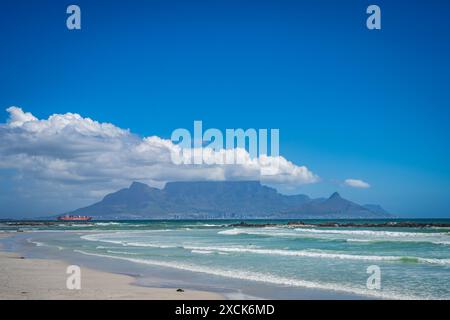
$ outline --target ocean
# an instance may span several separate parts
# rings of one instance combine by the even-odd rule
[[[22,229],[24,233],[13,233],[25,244],[32,247],[35,254],[41,250],[65,257],[71,255],[99,258],[103,260],[121,262],[121,272],[126,273],[128,269],[145,276],[144,270],[162,269],[183,272],[185,284],[200,275],[206,287],[210,278],[215,283],[229,284],[228,289],[235,289],[258,298],[258,291],[246,292],[245,288],[255,284],[261,284],[273,291],[273,295],[265,293],[262,297],[287,298],[275,293],[291,288],[321,290],[339,295],[353,295],[373,299],[450,299],[450,228],[405,228],[387,227],[383,228],[317,227],[314,223],[322,223],[326,220],[302,220],[312,226],[300,227],[288,227],[286,221],[260,220],[246,222],[253,223],[277,223],[274,227],[229,227],[239,221],[209,220],[168,221],[95,221],[83,223],[30,226],[8,226],[0,223],[0,230],[7,231]],[[380,268],[380,289],[367,288],[367,281],[371,274],[367,272],[370,265]],[[379,223],[385,220],[339,220],[339,222]],[[449,219],[433,220],[411,220],[407,221],[450,223]],[[291,290],[288,298],[296,299],[295,290]]]

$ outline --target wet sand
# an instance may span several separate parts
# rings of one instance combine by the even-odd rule
[[[81,266],[81,290],[68,290],[66,283],[67,279],[70,275],[66,273],[69,264],[63,261],[48,259],[31,259],[23,257],[16,253],[0,251],[0,299],[36,299],[40,300],[55,299],[71,300],[76,299],[134,299],[141,300],[166,299],[175,300],[182,299],[193,300],[202,299],[211,300],[225,298],[217,293],[184,289],[184,292],[177,292],[177,288],[157,288],[134,285],[135,279],[130,276],[94,270]],[[7,237],[8,233],[0,233],[0,238]]]

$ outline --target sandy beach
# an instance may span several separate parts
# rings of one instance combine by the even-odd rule
[[[283,226],[257,228],[229,226],[220,221],[99,221],[83,224],[67,224],[43,222],[4,222],[0,227],[0,244],[3,248],[0,252],[0,299],[229,299],[244,300],[249,299],[344,300],[379,299],[434,299],[447,298],[450,260],[446,248],[448,241],[447,229],[421,229],[414,227],[404,227],[405,231],[394,231],[390,226],[374,230],[369,227],[356,230],[344,227],[329,229],[303,228],[298,230]],[[81,290],[69,290],[66,285],[69,275],[66,270],[70,264],[81,267]],[[367,287],[368,267],[377,265],[382,273],[380,290]],[[411,282],[412,277],[421,282]],[[394,244],[387,247],[386,241]]]
[[[81,266],[81,290],[69,290],[66,286],[67,275],[66,271],[69,264],[63,261],[46,259],[30,259],[23,257],[16,253],[0,251],[0,299],[36,299],[40,300],[55,299],[103,299],[135,299],[140,300],[169,299],[173,300],[184,299],[191,300],[204,299],[208,300],[223,299],[221,295],[211,292],[183,289],[185,292],[177,292],[177,288],[153,288],[134,285],[134,278],[130,276],[99,271]],[[7,237],[6,233],[0,233],[0,237]]]

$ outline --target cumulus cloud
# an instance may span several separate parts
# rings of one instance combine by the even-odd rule
[[[30,113],[26,113],[21,110],[23,109],[13,106],[7,109],[10,115],[8,121],[8,125],[11,127],[18,127],[22,125],[26,122],[36,121],[37,119]]]
[[[356,188],[363,188],[365,189],[370,188],[370,184],[362,180],[356,179],[346,179],[345,181],[345,185]]]
[[[39,119],[17,107],[8,107],[9,118],[6,123],[0,125],[0,169],[12,169],[16,174],[16,178],[24,180],[30,185],[34,183],[80,194],[96,196],[101,193],[122,187],[135,180],[141,181],[156,186],[163,186],[166,181],[199,180],[259,180],[270,184],[299,185],[317,182],[319,178],[306,167],[297,165],[282,157],[263,156],[253,160],[245,149],[222,150],[217,153],[234,152],[244,159],[242,163],[231,165],[209,164],[193,165],[183,164],[179,165],[172,163],[171,154],[181,148],[170,140],[156,136],[142,137],[109,123],[101,123],[75,113],[55,114],[46,119]],[[210,150],[204,154],[214,157],[218,154]]]

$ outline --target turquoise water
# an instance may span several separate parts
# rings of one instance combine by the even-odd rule
[[[29,243],[39,247],[51,247],[61,251],[71,251],[82,255],[105,257],[149,267],[154,266],[195,272],[218,277],[263,283],[274,286],[274,290],[283,286],[331,290],[344,293],[359,294],[374,298],[425,299],[450,299],[450,228],[326,228],[316,227],[290,228],[283,224],[287,221],[276,221],[280,226],[260,228],[227,227],[231,221],[102,221],[71,225],[61,224],[53,226],[20,227],[26,231],[23,236]],[[380,266],[381,274],[381,290],[371,290],[365,285],[368,277],[367,268],[372,265]],[[18,227],[0,226],[0,229],[14,230]],[[325,221],[304,220],[309,224]],[[450,220],[434,220],[441,222],[449,223]],[[258,223],[270,222],[258,220]]]

